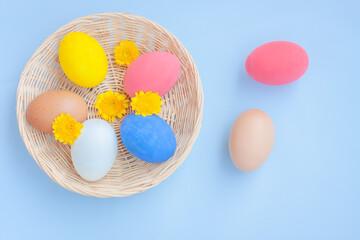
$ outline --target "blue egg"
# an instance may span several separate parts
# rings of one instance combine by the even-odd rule
[[[176,147],[176,139],[173,131],[169,125],[160,117],[156,115],[146,116],[136,115],[133,113],[124,118],[120,129],[120,133],[122,141],[127,150],[136,157],[144,161],[152,163],[159,163],[168,160],[174,154]]]

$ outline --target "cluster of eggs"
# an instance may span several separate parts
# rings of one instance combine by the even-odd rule
[[[257,109],[252,109],[244,112],[238,116],[233,125],[229,139],[229,149],[231,158],[235,166],[242,171],[249,172],[258,169],[266,160],[271,153],[275,137],[275,129],[272,119],[264,112]],[[259,82],[268,85],[282,85],[294,82],[302,76],[307,70],[309,63],[308,55],[302,47],[292,42],[284,41],[275,41],[261,45],[250,53],[246,60],[245,66],[246,70],[250,77]]]
[[[78,122],[83,124],[79,137],[73,141],[71,148],[71,157],[75,169],[82,178],[89,181],[96,181],[104,177],[112,167],[117,154],[118,140],[115,132],[109,123],[101,119],[87,119],[88,111],[87,104],[83,98],[76,93],[66,90],[52,90],[37,96],[29,105],[26,112],[26,117],[29,124],[35,128],[45,133],[53,133],[53,121],[62,114],[68,114]],[[176,149],[176,139],[173,130],[163,119],[156,115],[144,116],[132,114],[125,117],[120,129],[121,140],[129,152],[141,160],[153,163],[157,163],[165,161],[172,157]],[[59,47],[59,58],[61,67],[68,78],[77,85],[88,88],[97,86],[105,79],[108,68],[108,62],[105,52],[97,40],[87,34],[79,32],[73,32],[66,35],[62,40]],[[152,52],[138,57],[126,70],[124,78],[124,87],[127,94],[132,97],[139,91],[153,91],[162,96],[170,90],[179,78],[181,67],[180,62],[176,56],[167,52]]]
[[[53,133],[53,121],[61,114],[69,114],[78,122],[83,124],[80,136],[72,143],[71,156],[75,169],[84,180],[95,181],[104,177],[111,168],[117,155],[118,142],[116,134],[110,124],[101,119],[87,119],[87,104],[82,97],[70,91],[64,90],[54,90],[39,95],[29,104],[26,114],[27,121],[35,128],[45,133]],[[264,111],[252,109],[241,113],[234,124],[230,134],[229,147],[231,157],[236,167],[243,171],[253,171],[260,167],[268,157],[274,144],[275,130],[272,120]],[[297,44],[285,41],[276,41],[262,45],[251,52],[246,60],[245,67],[250,77],[261,83],[269,85],[282,85],[296,81],[306,72],[309,61],[306,52]],[[160,117],[156,115],[144,116],[133,113],[124,118],[120,128],[120,137],[126,149],[137,158],[152,163],[158,163],[168,160],[176,151],[176,140],[175,135],[170,126]],[[59,59],[62,68],[67,77],[77,85],[88,88],[97,86],[105,79],[108,68],[107,56],[99,43],[92,37],[84,33],[73,32],[66,35],[61,42],[59,49]],[[136,93],[150,91],[162,96],[169,92],[179,78],[181,68],[180,61],[172,53],[156,51],[142,55],[133,61],[126,70],[123,81],[126,93],[131,97],[135,97]]]

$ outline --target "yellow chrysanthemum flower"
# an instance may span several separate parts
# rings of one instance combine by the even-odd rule
[[[74,141],[78,138],[81,133],[81,129],[83,128],[83,124],[79,123],[67,113],[67,114],[60,113],[62,114],[56,118],[55,119],[53,123],[53,132],[56,140],[60,140],[59,141],[64,143],[65,144],[70,143],[70,145],[72,145]]]
[[[97,100],[94,106],[98,110],[98,114],[104,119],[113,122],[114,120],[117,115],[120,119],[125,113],[126,115],[126,110],[129,106],[128,104],[129,100],[127,98],[126,100],[126,95],[122,94],[121,95],[117,92],[112,92],[114,91],[110,90],[106,92],[97,96]]]
[[[142,91],[138,92],[140,93],[135,93],[135,97],[131,98],[131,103],[132,109],[136,111],[135,114],[138,115],[146,116],[154,114],[159,114],[161,110],[161,105],[164,103],[161,101],[161,97],[157,94],[159,93],[153,93],[149,91],[145,93]]]
[[[127,40],[125,41],[121,41],[119,46],[116,46],[114,50],[114,58],[117,64],[120,65],[124,65],[129,66],[139,55],[139,48],[136,46],[134,41],[131,41]]]

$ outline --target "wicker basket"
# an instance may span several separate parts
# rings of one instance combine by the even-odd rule
[[[39,166],[58,184],[72,191],[85,195],[99,197],[120,197],[127,196],[144,191],[155,186],[174,172],[182,163],[189,153],[200,129],[202,117],[203,95],[199,74],[192,58],[176,37],[159,25],[142,17],[121,13],[108,13],[87,16],[73,21],[62,27],[46,39],[33,55],[27,64],[21,76],[17,94],[17,117],[21,136],[28,150]],[[171,91],[162,98],[164,102],[160,116],[171,126],[174,131],[177,142],[176,152],[170,160],[158,164],[146,163],[132,156],[125,148],[120,139],[119,131],[122,119],[111,123],[118,137],[119,144],[117,157],[112,168],[104,178],[95,182],[89,182],[81,178],[76,172],[71,161],[70,146],[57,142],[52,135],[45,134],[31,127],[26,121],[25,114],[27,106],[35,97],[44,92],[55,89],[67,89],[79,94],[86,100],[88,108],[88,119],[99,118],[93,106],[97,95],[111,89],[124,94],[123,83],[123,77],[126,68],[116,65],[113,58],[113,48],[122,40],[134,40],[139,48],[141,54],[159,50],[171,52],[179,58],[182,68],[180,78]],[[73,31],[78,31],[86,33],[98,40],[103,47],[108,57],[109,66],[108,73],[105,79],[99,86],[92,88],[82,88],[72,83],[63,72],[59,63],[58,54],[59,43],[66,34]],[[132,112],[129,108],[128,113]]]

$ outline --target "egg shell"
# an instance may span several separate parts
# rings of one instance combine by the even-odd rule
[[[251,52],[247,58],[245,64],[246,70],[250,77],[261,83],[269,85],[284,85],[295,81],[301,77],[307,70],[309,63],[309,59],[305,50],[300,46],[292,42],[284,41],[273,41],[260,46]]]
[[[139,57],[134,61],[130,65],[127,69],[124,76],[124,88],[127,93],[130,97],[134,97],[136,92],[140,92],[141,91],[145,92],[149,91],[156,92],[161,96],[165,95],[174,85],[178,79],[180,74],[181,65],[179,59],[174,55],[168,52],[155,51],[157,52],[148,53]]]
[[[84,126],[78,139],[75,140],[71,148],[71,157],[76,171],[82,178],[88,181],[96,181],[102,178],[106,175],[113,165],[117,154],[117,136],[111,125],[105,121],[100,119],[90,119],[83,123]]]
[[[70,91],[62,90],[52,90],[44,93],[38,96],[30,102],[26,111],[26,118],[29,124],[35,128],[43,132],[48,133],[53,133],[52,124],[55,118],[59,116],[62,112],[63,114],[69,113],[76,121],[81,123],[85,121],[87,116],[87,107],[86,103],[82,97],[77,94]]]
[[[256,109],[252,109],[244,112],[238,116],[232,127],[229,140],[229,149],[231,158],[235,166],[242,171],[249,172],[258,169],[266,160],[270,154],[274,143],[275,135],[275,129],[271,118],[263,111]]]
[[[59,61],[64,72],[71,81],[80,86],[89,88],[97,86],[105,79],[108,68],[108,63],[105,51],[96,39],[87,34],[80,32],[70,32],[62,40],[59,47]]]
[[[176,149],[176,139],[174,133],[169,125],[160,117],[156,115],[147,116],[135,115],[134,113],[127,116],[123,121],[120,130],[121,139],[126,149],[136,157],[144,161],[152,163],[159,163],[168,160],[174,153]]]

